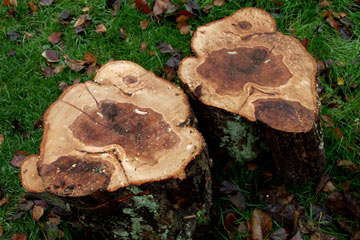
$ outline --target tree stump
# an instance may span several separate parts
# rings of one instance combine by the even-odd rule
[[[37,193],[45,191],[60,198],[70,206],[73,213],[79,215],[83,224],[92,230],[97,239],[165,239],[190,238],[195,230],[199,213],[203,218],[207,218],[211,202],[211,181],[208,163],[207,149],[200,133],[194,128],[196,123],[185,94],[179,87],[155,76],[138,65],[127,61],[119,61],[106,64],[98,71],[94,82],[81,83],[68,88],[47,110],[44,116],[44,129],[43,138],[40,148],[40,156],[32,155],[25,160],[21,168],[21,181],[26,190]]]
[[[244,8],[225,18],[200,27],[195,32],[191,42],[191,46],[195,56],[186,58],[180,63],[179,76],[184,87],[193,100],[199,120],[200,127],[211,131],[203,133],[208,142],[210,149],[220,146],[216,151],[221,152],[221,148],[225,150],[238,160],[250,160],[255,158],[266,149],[262,140],[262,133],[266,137],[268,145],[271,150],[278,174],[290,182],[299,183],[319,177],[322,173],[325,159],[321,129],[320,129],[318,113],[319,112],[316,80],[317,66],[316,62],[296,38],[284,35],[276,30],[276,22],[267,12],[254,8]]]

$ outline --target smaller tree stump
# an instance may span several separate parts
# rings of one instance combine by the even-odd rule
[[[91,230],[98,239],[164,239],[191,238],[196,228],[198,212],[207,218],[211,202],[211,181],[208,163],[207,149],[200,133],[194,128],[196,121],[191,113],[187,97],[179,87],[155,76],[138,65],[127,61],[119,61],[106,64],[98,71],[94,82],[81,83],[68,88],[48,109],[44,116],[44,129],[43,138],[40,148],[40,156],[32,155],[25,160],[21,167],[21,181],[26,190],[37,193],[45,191],[60,198],[70,205],[73,212],[80,216],[82,223]]]
[[[210,130],[205,136],[211,149],[219,145],[226,149],[234,157],[239,160],[248,160],[258,156],[265,149],[260,132],[264,133],[273,156],[278,174],[293,183],[299,183],[319,177],[323,171],[325,157],[318,113],[319,112],[316,79],[317,65],[315,60],[306,50],[296,38],[284,35],[276,30],[276,22],[267,12],[254,8],[244,8],[225,18],[208,24],[197,29],[192,38],[191,45],[195,57],[186,58],[180,63],[179,76],[183,85],[194,101],[201,128]],[[248,121],[257,121],[253,125]]]

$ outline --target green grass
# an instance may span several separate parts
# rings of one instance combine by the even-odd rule
[[[181,35],[174,20],[170,18],[157,22],[152,18],[140,13],[127,1],[121,5],[118,15],[112,17],[112,10],[105,8],[106,1],[90,0],[84,1],[59,0],[49,7],[40,6],[34,15],[30,14],[28,1],[20,1],[16,11],[16,17],[5,17],[8,13],[8,7],[0,6],[0,133],[5,137],[5,141],[0,147],[0,164],[1,170],[0,185],[9,196],[9,202],[0,209],[0,224],[4,231],[3,239],[10,239],[13,234],[23,232],[27,234],[28,239],[40,239],[41,231],[28,213],[16,221],[12,221],[12,216],[16,213],[19,199],[23,198],[24,192],[19,181],[19,170],[8,164],[16,151],[23,150],[30,154],[38,153],[43,130],[34,130],[34,122],[42,117],[45,110],[61,93],[57,85],[62,81],[71,84],[74,79],[80,77],[82,82],[93,79],[82,72],[76,73],[67,68],[54,77],[45,77],[42,72],[42,68],[46,67],[46,61],[40,54],[45,50],[50,49],[57,50],[61,57],[60,64],[64,64],[63,52],[73,59],[82,59],[85,53],[89,51],[95,55],[100,65],[104,64],[111,59],[133,61],[161,76],[160,69],[172,54],[161,54],[156,46],[156,42],[166,42],[181,51],[181,57],[190,56],[190,35]],[[360,11],[355,11],[353,0],[335,0],[331,6],[324,8],[319,8],[319,1],[305,1],[291,0],[273,1],[267,0],[251,1],[229,0],[224,5],[212,8],[208,15],[203,13],[189,22],[193,31],[199,26],[229,15],[240,8],[254,6],[273,12],[275,7],[280,11],[276,19],[278,28],[281,32],[295,36],[300,39],[309,38],[308,51],[318,60],[332,59],[335,63],[327,77],[320,76],[323,89],[321,95],[323,103],[321,114],[333,117],[334,126],[324,128],[324,135],[327,160],[325,171],[330,177],[337,188],[342,182],[351,181],[350,191],[354,191],[354,196],[359,197],[360,180],[358,174],[349,172],[346,168],[336,166],[340,159],[350,160],[360,165],[359,155],[360,151],[360,87],[354,87],[360,84],[360,63],[350,64],[353,59],[360,56]],[[251,210],[256,207],[263,209],[267,204],[259,200],[258,191],[264,182],[281,183],[276,177],[266,181],[262,176],[261,169],[271,169],[271,163],[266,163],[258,170],[251,172],[246,166],[239,164],[228,170],[216,173],[218,181],[225,180],[236,183],[249,200],[246,211],[238,212],[241,217],[240,221],[250,220]],[[309,183],[303,186],[287,186],[288,190],[295,194],[296,199],[309,216],[313,203],[323,206],[328,193],[322,193],[315,197],[316,183]],[[323,9],[332,10],[336,12],[345,12],[354,24],[352,28],[354,40],[344,40],[339,33],[328,25],[320,13]],[[224,219],[227,213],[237,211],[226,198],[215,197],[216,216],[212,223],[217,239],[230,239],[224,230]],[[73,25],[77,18],[82,14],[81,9],[87,6],[91,8],[92,22],[83,35],[75,35]],[[340,239],[348,239],[349,235],[342,233],[335,224],[322,227],[327,233],[335,235]],[[64,9],[69,9],[74,16],[69,25],[63,25],[58,21],[58,17]],[[62,41],[54,46],[46,38],[55,31],[63,32]],[[10,41],[6,34],[10,31],[18,31],[22,36],[18,41]],[[96,26],[101,23],[106,25],[108,31],[104,34],[95,33]],[[140,45],[143,41],[147,42],[148,49],[156,53],[153,57],[147,51],[141,52]],[[118,37],[120,27],[125,27],[128,37],[124,40]],[[139,23],[142,19],[150,22],[147,30],[141,30]],[[65,231],[65,239],[71,239],[66,223],[62,223],[60,227]],[[22,130],[12,128],[12,123],[15,118],[20,121]],[[340,140],[334,134],[334,128],[340,128],[343,136]],[[338,76],[345,80],[345,84],[340,87],[337,83]],[[197,1],[203,8],[212,1]],[[25,31],[34,34],[33,38],[23,37]],[[335,107],[326,104],[334,100],[338,103]],[[28,131],[28,136],[23,140],[22,131]],[[15,55],[7,55],[11,51],[16,51]],[[274,230],[281,226],[274,224]],[[155,1],[148,1],[150,6]],[[284,3],[278,6],[275,2]],[[341,216],[332,215],[335,219]],[[181,6],[181,1],[175,1]]]

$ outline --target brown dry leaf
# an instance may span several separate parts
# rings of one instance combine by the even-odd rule
[[[53,0],[40,0],[39,3],[40,5],[45,6],[49,6],[55,1]]]
[[[326,200],[326,206],[332,210],[333,211],[346,217],[354,219],[355,218],[360,219],[360,206],[357,200],[350,193],[344,192],[334,192],[330,194]]]
[[[48,41],[49,41],[53,44],[57,44],[60,40],[60,39],[63,34],[62,32],[58,31],[59,32],[55,32],[48,36]]]
[[[177,25],[179,30],[182,35],[185,35],[189,33],[190,31],[190,24],[189,26],[186,22],[189,18],[189,16],[181,15],[177,18],[176,19]]]
[[[338,31],[339,29],[339,22],[334,19],[333,17],[328,17],[326,20],[332,28],[333,28]]]
[[[213,5],[218,6],[222,6],[225,2],[227,0],[214,0],[213,3]]]
[[[66,68],[66,66],[62,64],[63,65],[59,65],[54,68],[53,73],[55,74],[59,74],[62,70]]]
[[[251,220],[251,236],[253,240],[261,240],[265,238],[268,234],[270,231],[272,227],[272,223],[271,218],[268,214],[259,209],[254,209],[252,213]]]
[[[338,128],[333,129],[332,133],[334,133],[337,139],[340,140],[342,139],[343,135],[340,128],[336,127]]]
[[[127,37],[127,33],[125,28],[124,27],[120,27],[119,31],[120,33],[119,34],[119,38],[125,40]]]
[[[10,4],[15,8],[18,6],[17,0],[10,0]]]
[[[307,49],[308,48],[309,40],[308,38],[304,38],[300,40],[301,44]]]
[[[96,64],[97,60],[97,58],[90,52],[86,52],[84,55],[83,61],[85,61],[85,64]]]
[[[44,208],[41,206],[35,205],[33,208],[32,212],[32,216],[35,222],[38,222],[40,218],[41,218],[44,213]]]
[[[35,35],[26,31],[24,31],[24,35],[25,34],[27,38],[33,38],[34,36]]]
[[[86,68],[86,73],[88,77],[89,77],[97,72],[97,71],[100,67],[95,63],[90,65]]]
[[[147,14],[151,13],[151,11],[146,1],[147,0],[136,0],[135,3],[137,10],[143,12],[141,13]]]
[[[66,65],[72,70],[76,72],[78,72],[85,68],[85,61],[75,60],[70,59],[67,55],[64,55]]]
[[[0,136],[0,146],[3,142],[4,144],[5,139],[3,135],[1,133]]]
[[[255,163],[253,162],[248,162],[246,163],[248,168],[249,168],[250,171],[254,171],[260,167]]]
[[[270,171],[268,170],[264,170],[260,173],[262,173],[263,177],[267,179],[272,177],[273,175],[274,174]]]
[[[172,3],[168,0],[156,0],[153,7],[153,12],[155,16],[160,15],[164,13],[173,12],[176,10],[175,6],[171,4]]]
[[[155,56],[156,54],[154,51],[148,50],[149,55],[151,56]]]
[[[334,2],[328,1],[321,1],[319,5],[321,6],[319,7],[325,7],[329,6]]]
[[[140,26],[141,29],[144,30],[148,27],[149,23],[149,21],[145,20],[143,20],[139,22]]]
[[[49,77],[55,76],[54,75],[54,69],[51,67],[45,67],[44,69],[43,67],[43,72],[44,76]]]
[[[97,33],[104,33],[108,30],[107,29],[104,24],[100,24],[96,27],[98,28],[94,31]]]
[[[29,4],[30,9],[33,15],[34,14],[35,14],[38,8],[34,3],[33,1],[30,1]]]
[[[41,55],[45,58],[46,58],[48,62],[58,62],[60,61],[60,57],[59,56],[55,50],[45,50]]]
[[[328,181],[323,190],[325,192],[332,192],[336,190],[337,189],[334,184],[330,181]]]
[[[18,168],[24,160],[28,155],[29,154],[23,151],[18,151],[16,152],[15,152],[14,156],[10,163],[13,166]]]
[[[166,78],[168,81],[172,81],[174,79],[175,75],[175,68],[167,66],[166,64],[165,66],[164,66],[161,68],[159,69],[161,70],[166,74]]]
[[[146,50],[147,46],[147,43],[146,42],[142,42],[140,46],[140,51],[142,51],[142,52]]]
[[[12,240],[26,240],[27,238],[27,236],[23,233],[17,234],[19,233],[15,233],[12,237]]]
[[[355,172],[359,171],[359,168],[357,164],[349,160],[340,160],[337,165],[338,166],[346,166],[351,172]]]
[[[271,186],[266,186],[260,190],[259,195],[261,199],[267,203],[272,204],[279,203],[284,204],[288,204],[293,201],[294,195],[287,191],[286,186],[284,185],[279,186],[273,185],[269,185]]]
[[[9,198],[10,197],[6,196],[1,199],[0,200],[0,207],[1,207],[7,203]]]
[[[90,8],[88,7],[84,7],[84,9],[83,7],[81,11],[84,12],[89,12],[90,10]]]
[[[62,91],[64,91],[68,86],[69,85],[65,82],[61,81],[58,86],[58,89]]]
[[[78,78],[74,79],[72,83],[73,85],[76,84],[77,84],[81,82],[81,78]]]
[[[0,239],[3,235],[3,229],[1,225],[0,226]]]
[[[74,27],[81,27],[85,26],[86,23],[92,20],[91,19],[91,18],[89,14],[82,14],[84,15],[80,15],[80,16],[77,20],[74,25]]]
[[[3,6],[11,6],[11,4],[9,0],[3,0]]]
[[[333,120],[331,116],[323,115],[321,115],[321,118],[323,122],[324,127],[333,127],[334,125]]]
[[[345,82],[344,78],[340,77],[337,77],[337,83],[340,87],[341,86],[345,84]]]
[[[317,195],[323,190],[326,185],[329,180],[330,182],[330,177],[327,175],[323,175],[317,187],[315,195]]]
[[[340,188],[342,188],[343,191],[349,191],[351,186],[351,181],[344,181],[346,182],[342,182],[339,184]]]
[[[231,234],[235,234],[234,233],[237,227],[236,221],[240,216],[236,213],[229,213],[225,218],[224,226],[225,230],[231,233]]]

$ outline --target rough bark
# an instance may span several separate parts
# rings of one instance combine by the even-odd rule
[[[265,125],[267,130],[260,129],[265,134],[277,167],[281,176],[293,183],[303,173],[303,179],[309,180],[319,177],[322,172],[325,158],[321,134],[314,134],[321,132],[317,123],[319,109],[317,103],[316,78],[317,67],[316,62],[297,39],[276,31],[276,22],[267,12],[254,8],[244,8],[225,18],[200,27],[194,33],[191,44],[195,57],[186,58],[180,63],[179,76],[185,88],[190,93],[199,109],[196,113],[199,119],[205,119],[199,125],[222,121],[226,122],[216,124],[224,131],[220,139],[238,139],[238,148],[244,152],[244,146],[252,145],[250,149],[267,149],[258,145],[250,133],[259,133],[259,125]],[[223,145],[223,141],[211,142],[217,137],[208,137],[208,142],[210,146]],[[294,177],[297,166],[302,166],[303,172]],[[223,109],[223,112],[216,110],[214,114],[200,109],[212,109]],[[249,124],[247,120],[257,122],[262,124]],[[317,145],[311,148],[305,148],[312,143]],[[262,137],[260,133],[257,137],[260,143]],[[226,148],[235,149],[233,144]],[[312,164],[303,164],[310,161]],[[318,169],[306,169],[314,167]],[[211,120],[212,116],[216,118]]]
[[[196,228],[198,213],[207,219],[211,202],[211,179],[208,163],[207,148],[195,126],[196,121],[190,109],[186,96],[180,88],[148,72],[136,64],[124,61],[109,63],[101,68],[95,78],[95,82],[88,82],[70,87],[49,107],[44,116],[44,129],[43,140],[40,147],[40,156],[33,155],[25,160],[21,168],[21,178],[24,188],[31,192],[39,193],[45,191],[61,198],[92,232],[97,239],[166,239],[191,238]]]

